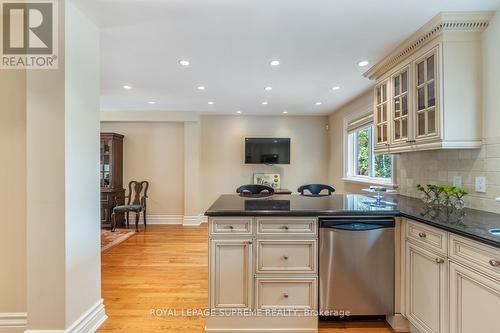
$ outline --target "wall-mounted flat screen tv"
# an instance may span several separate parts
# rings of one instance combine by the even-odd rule
[[[290,138],[245,138],[245,164],[290,164]]]

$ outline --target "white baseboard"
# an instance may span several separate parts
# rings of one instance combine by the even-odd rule
[[[0,313],[0,333],[20,333],[25,331],[27,324],[27,313]]]
[[[183,215],[152,215],[148,214],[147,217],[147,224],[150,225],[155,225],[157,224],[162,225],[179,224],[183,224]],[[140,222],[141,225],[142,221],[142,216]],[[134,221],[128,221],[132,223]]]
[[[95,304],[85,313],[79,318],[68,328],[64,330],[26,330],[25,333],[92,333],[96,332],[101,325],[106,321],[107,317],[102,299]]]
[[[397,313],[395,314],[390,316],[386,316],[386,320],[395,332],[410,332],[410,326],[409,321],[401,314]]]
[[[202,223],[206,223],[208,220],[206,216],[201,214],[199,215],[190,216],[176,215],[147,215],[147,225],[175,225],[194,226],[198,226]],[[142,224],[142,216],[140,222]],[[130,221],[131,224],[133,221]]]

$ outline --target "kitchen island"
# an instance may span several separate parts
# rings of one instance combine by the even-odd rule
[[[386,319],[396,331],[407,331],[406,317],[416,332],[446,332],[449,328],[466,325],[473,320],[486,331],[495,324],[485,315],[462,313],[462,309],[455,304],[469,302],[465,288],[475,288],[471,285],[459,283],[466,276],[490,287],[481,301],[500,311],[500,237],[495,235],[495,230],[500,228],[500,215],[471,209],[458,210],[428,206],[418,199],[389,194],[383,199],[384,205],[376,205],[374,198],[365,195],[349,194],[320,197],[308,197],[296,195],[261,197],[241,197],[237,195],[223,195],[205,212],[209,219],[209,306],[212,315],[207,318],[206,332],[291,332],[316,332],[318,323],[318,218],[335,216],[396,216],[394,243],[395,289],[394,314]],[[422,299],[414,295],[433,295],[433,299]],[[454,303],[448,302],[448,294]]]

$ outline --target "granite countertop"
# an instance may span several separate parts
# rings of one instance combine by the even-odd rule
[[[470,209],[457,210],[452,208],[442,207],[430,207],[419,199],[398,195],[385,194],[382,202],[387,203],[382,206],[374,205],[375,199],[372,195],[352,194],[334,194],[330,196],[318,197],[311,197],[296,195],[276,195],[265,197],[241,197],[237,194],[221,195],[216,202],[206,211],[205,215],[210,216],[314,216],[325,217],[339,215],[385,215],[402,216],[446,230],[500,248],[500,236],[496,236],[489,232],[492,229],[500,229],[500,214]]]

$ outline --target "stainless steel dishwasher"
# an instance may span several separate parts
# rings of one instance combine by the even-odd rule
[[[368,316],[373,315],[388,315],[394,313],[394,272],[395,268],[394,249],[395,240],[394,235],[395,218],[382,216],[341,216],[320,219],[319,280],[319,306],[322,313],[337,311],[343,311],[352,315]]]

